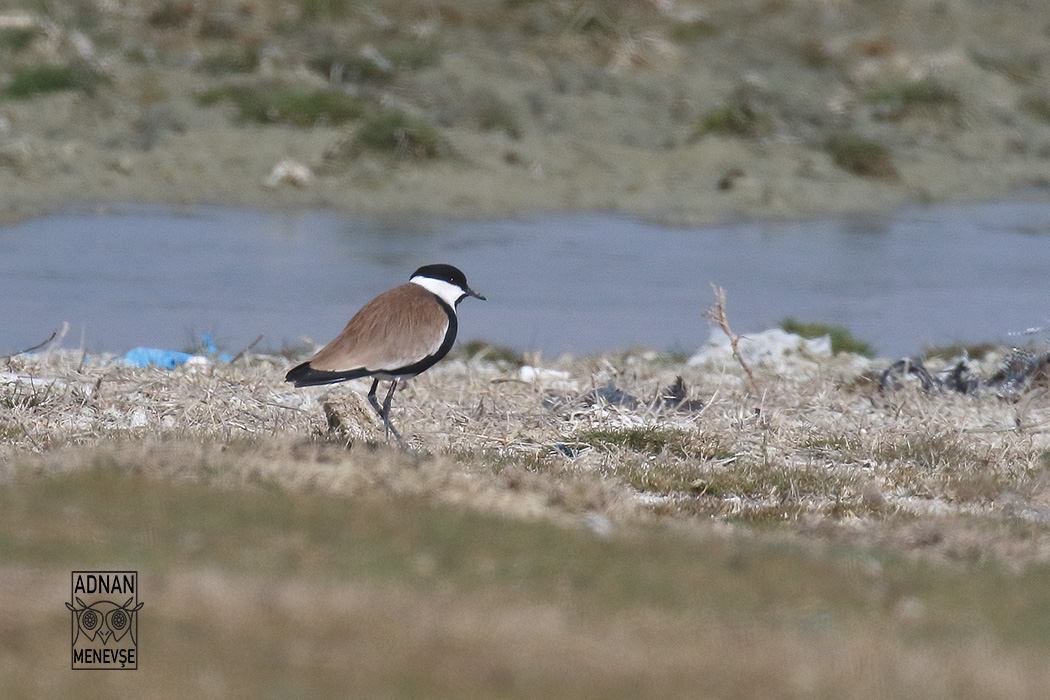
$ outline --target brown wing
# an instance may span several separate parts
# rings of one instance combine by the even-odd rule
[[[414,283],[406,283],[380,295],[364,306],[350,321],[338,336],[309,360],[309,366],[314,370],[343,372],[362,368],[372,371],[392,370],[413,364],[436,352],[443,342],[450,321],[442,305],[431,292]]]

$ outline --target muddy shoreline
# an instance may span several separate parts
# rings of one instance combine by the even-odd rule
[[[1030,9],[966,2],[947,7],[915,2],[867,3],[611,3],[575,8],[538,2],[444,6],[382,3],[365,11],[340,3],[117,3],[83,2],[41,13],[26,2],[0,15],[0,221],[18,220],[77,203],[136,202],[175,205],[218,204],[253,207],[328,208],[353,215],[495,217],[534,211],[608,211],[692,225],[742,218],[786,219],[891,209],[905,204],[1003,197],[1022,191],[1047,192],[1050,139],[1045,31]],[[345,120],[332,111],[298,115],[295,106],[268,106],[253,116],[228,95],[233,87],[271,96],[287,92],[349,96],[357,113]],[[360,147],[361,135],[375,114],[413,119],[393,147]],[[91,81],[15,94],[26,73],[42,66],[63,66]],[[844,133],[858,152],[836,153],[832,142]],[[418,149],[414,129],[434,138],[432,151]]]

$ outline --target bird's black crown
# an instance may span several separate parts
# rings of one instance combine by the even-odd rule
[[[420,267],[413,273],[411,277],[423,277],[445,281],[450,283],[464,290],[469,289],[464,273],[454,266],[447,264],[431,264]]]

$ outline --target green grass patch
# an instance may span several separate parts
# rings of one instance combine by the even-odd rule
[[[253,46],[233,46],[224,48],[206,55],[203,60],[201,66],[206,73],[213,75],[219,75],[243,73],[251,73],[259,67],[260,57],[258,49]]]
[[[353,147],[368,151],[386,154],[400,159],[431,159],[439,157],[446,147],[437,129],[424,119],[410,115],[402,110],[390,108],[381,108],[370,113],[364,118],[353,139]]]
[[[848,437],[835,435],[814,437],[799,444],[799,448],[806,448],[816,450],[822,452],[831,452],[838,453],[845,452],[851,449],[851,445]]]
[[[203,40],[222,41],[232,41],[237,35],[236,25],[233,20],[220,14],[214,13],[209,13],[202,18],[198,29],[198,37]]]
[[[1044,122],[1050,123],[1050,97],[1045,94],[1034,94],[1025,96],[1020,102],[1020,109]]]
[[[14,440],[24,437],[26,433],[25,429],[19,425],[11,423],[0,422],[0,439],[7,440]]]
[[[687,492],[695,489],[696,480],[706,477],[709,460],[725,459],[733,456],[733,452],[709,436],[682,430],[649,427],[621,429],[595,429],[583,431],[576,436],[576,445],[584,444],[615,455],[617,459],[604,467],[607,472],[638,490],[660,493]]]
[[[346,18],[349,14],[352,6],[349,0],[300,0],[299,5],[300,11],[304,19],[311,21]]]
[[[310,69],[328,79],[337,76],[344,82],[374,85],[382,85],[390,82],[396,77],[396,70],[392,62],[388,65],[358,53],[327,53],[310,59],[307,64]]]
[[[698,18],[690,21],[678,22],[672,25],[668,31],[668,36],[672,41],[684,43],[688,43],[715,37],[721,34],[721,29],[711,21],[705,18]]]
[[[971,474],[986,468],[997,468],[995,461],[999,456],[989,451],[980,451],[954,434],[922,433],[900,435],[894,440],[878,441],[876,450],[869,456],[873,461],[893,467],[906,482],[918,483],[917,479],[929,477],[950,482],[962,475]]]
[[[358,51],[338,51],[322,53],[309,59],[308,64],[309,68],[327,79],[336,76],[342,81],[346,82],[370,85],[383,85],[392,82],[400,73],[420,70],[438,64],[442,53],[440,46],[435,42],[396,40],[382,44],[378,49],[378,56],[367,56]]]
[[[90,91],[106,81],[105,77],[86,68],[66,65],[46,64],[38,66],[17,68],[13,72],[11,81],[4,91],[5,96],[14,99],[26,99],[43,94],[73,90]]]
[[[925,348],[923,352],[924,356],[928,359],[950,360],[965,354],[972,360],[979,360],[983,359],[990,353],[997,350],[999,346],[991,343],[980,343],[976,344],[956,344],[944,346]]]
[[[701,118],[691,138],[695,140],[710,134],[743,138],[753,138],[767,134],[772,131],[772,120],[766,115],[753,109],[750,105],[740,102],[732,102],[709,110]]]
[[[443,47],[439,42],[431,40],[400,40],[387,43],[382,46],[382,53],[398,71],[415,71],[438,65],[443,54]]]
[[[895,166],[889,149],[879,143],[852,132],[831,134],[826,140],[825,147],[835,165],[856,176],[893,180],[898,178],[899,174]]]
[[[614,429],[594,429],[581,432],[575,437],[578,441],[601,449],[620,448],[635,452],[656,455],[666,452],[679,457],[691,456],[690,446],[694,440],[694,436],[684,431],[648,427],[648,428]]]
[[[35,27],[14,27],[0,29],[0,48],[8,49],[16,53],[25,49],[40,35],[40,30]]]
[[[665,495],[695,491],[695,485],[706,476],[701,463],[676,460],[660,460],[656,461],[627,458],[603,468],[606,474],[613,476],[639,491]]]
[[[867,457],[888,467],[889,479],[897,488],[922,496],[934,493],[952,503],[975,503],[987,505],[997,501],[1007,493],[1018,497],[1026,497],[1046,487],[1047,465],[1044,461],[1030,466],[1027,460],[1013,459],[996,451],[976,446],[961,440],[958,434],[907,434],[890,441],[879,442],[875,451]]]
[[[780,327],[786,332],[793,333],[808,339],[817,338],[826,335],[830,336],[833,353],[848,352],[869,357],[874,355],[873,350],[869,344],[855,338],[847,328],[840,326],[818,323],[805,323],[792,318],[787,318],[780,323]]]
[[[706,472],[689,488],[692,492],[704,495],[721,497],[736,496],[747,498],[776,498],[780,503],[779,507],[798,509],[800,503],[810,498],[823,498],[840,493],[849,488],[850,482],[830,472],[822,466],[789,468],[777,463],[764,464],[747,460],[742,460]]]
[[[452,358],[459,357],[473,359],[481,359],[492,362],[502,362],[518,367],[524,364],[524,359],[521,353],[511,348],[492,344],[482,340],[471,340],[454,347],[450,354]]]
[[[957,92],[947,87],[933,77],[927,77],[920,80],[895,82],[872,88],[861,95],[862,100],[875,107],[877,117],[889,119],[898,119],[917,114],[937,114],[944,110],[957,108],[962,102]]]
[[[171,30],[185,27],[193,18],[195,11],[195,4],[186,0],[164,0],[152,10],[147,17],[147,24],[151,27],[158,29]]]
[[[207,90],[198,96],[197,103],[201,106],[211,106],[221,103],[229,103],[235,106],[238,120],[246,122],[287,124],[300,127],[308,127],[320,124],[339,125],[361,117],[364,111],[362,103],[359,99],[338,90],[305,90],[290,88],[263,88],[247,86],[227,85]]]

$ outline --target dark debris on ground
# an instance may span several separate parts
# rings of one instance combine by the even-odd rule
[[[602,386],[574,397],[551,392],[543,399],[543,406],[552,410],[559,410],[569,407],[591,407],[597,405],[611,405],[633,410],[646,409],[661,411],[696,412],[704,407],[703,401],[688,398],[688,389],[681,376],[677,376],[675,382],[661,390],[651,400],[643,400],[618,388],[613,380]]]
[[[1050,386],[1050,352],[1017,349],[1006,356],[993,374],[984,378],[974,370],[969,359],[965,355],[949,368],[936,374],[930,372],[921,358],[905,358],[895,362],[882,372],[879,379],[880,388],[887,391],[898,391],[910,382],[917,382],[924,391],[945,390],[970,395],[992,392],[1003,398],[1017,397],[1034,388]]]

